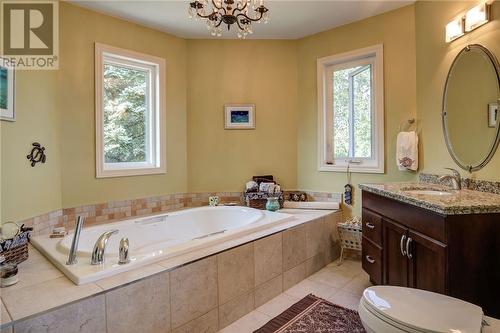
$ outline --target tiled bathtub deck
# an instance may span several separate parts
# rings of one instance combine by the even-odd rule
[[[282,210],[294,215],[294,219],[246,236],[152,264],[88,284],[76,286],[34,249],[31,249],[30,259],[20,265],[20,283],[0,290],[0,332],[38,332],[43,328],[48,332],[146,332],[214,332],[229,325],[240,318],[319,270],[339,255],[335,248],[336,232],[335,224],[340,221],[341,213],[332,211]]]

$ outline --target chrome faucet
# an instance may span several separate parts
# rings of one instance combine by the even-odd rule
[[[118,264],[120,265],[127,264],[130,262],[129,249],[129,241],[127,237],[125,237],[120,240],[119,251],[119,259]]]
[[[106,246],[108,241],[111,236],[119,232],[118,231],[117,229],[113,229],[105,232],[98,238],[94,246],[92,253],[91,264],[94,265],[98,265],[104,263],[104,255]]]
[[[71,246],[66,264],[67,265],[73,265],[77,263],[76,254],[77,256],[78,245],[80,234],[84,223],[84,219],[82,216],[78,216]]]
[[[444,175],[440,177],[439,176],[439,181],[444,181],[449,179],[451,181],[451,185],[453,190],[461,190],[461,177],[460,173],[456,170],[452,168],[444,168],[451,171],[453,175]]]

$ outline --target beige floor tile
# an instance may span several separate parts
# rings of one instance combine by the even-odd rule
[[[350,309],[357,310],[358,304],[359,306],[360,297],[352,294],[345,291],[341,290],[327,298],[327,300],[333,303]]]
[[[339,291],[327,284],[306,279],[294,286],[285,291],[285,294],[292,296],[296,298],[301,299],[306,296],[310,294],[314,294],[314,295],[322,298],[326,298]]]
[[[316,273],[310,276],[309,279],[315,281],[324,283],[338,289],[342,289],[344,287],[360,273],[350,268],[339,269],[335,266],[328,266]]]
[[[280,314],[300,299],[283,293],[265,304],[257,308],[256,310],[269,316],[273,318]]]
[[[346,285],[343,289],[345,291],[350,293],[361,297],[362,294],[364,290],[372,285],[367,277],[363,274],[359,274]]]
[[[253,311],[241,318],[237,321],[220,331],[220,333],[248,333],[253,331],[259,328],[273,318],[258,311]]]

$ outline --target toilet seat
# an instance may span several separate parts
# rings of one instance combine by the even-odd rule
[[[441,333],[455,332],[460,333],[480,333],[483,315],[482,308],[467,302],[447,296],[422,290],[409,288],[390,286],[374,286],[365,289],[359,306],[371,313],[370,320],[378,320],[402,332]]]

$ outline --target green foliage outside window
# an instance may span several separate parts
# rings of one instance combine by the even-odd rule
[[[369,158],[372,154],[372,129],[371,102],[372,98],[371,83],[371,66],[363,67],[356,67],[335,71],[333,73],[333,136],[334,158]],[[352,122],[350,118],[350,109],[351,103],[353,108]],[[353,151],[351,151],[350,142],[353,139]],[[355,135],[352,139],[350,136],[351,132]],[[350,80],[352,80],[352,85],[350,85]],[[350,89],[352,89],[352,100],[351,93]]]
[[[147,133],[147,92],[148,72],[117,65],[104,64],[104,154],[106,163],[137,162],[146,162],[147,141],[146,137]]]

